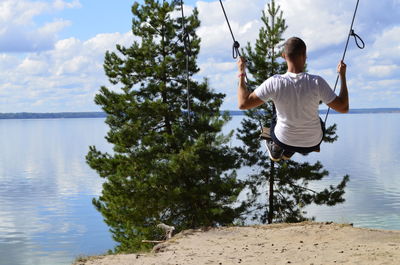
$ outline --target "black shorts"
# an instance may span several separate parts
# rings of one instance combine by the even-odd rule
[[[321,118],[320,118],[322,133],[323,131],[323,136],[319,144],[316,145],[311,147],[300,147],[287,145],[279,141],[276,136],[274,132],[274,131],[276,124],[276,119],[273,119],[272,124],[271,122],[270,135],[271,137],[274,142],[275,143],[286,151],[291,152],[297,152],[303,154],[307,154],[311,152],[319,152],[320,150],[320,145],[325,135],[325,125]]]

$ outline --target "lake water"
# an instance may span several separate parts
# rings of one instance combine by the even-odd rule
[[[68,265],[79,255],[102,254],[115,245],[101,216],[94,208],[91,203],[92,198],[100,195],[102,180],[86,165],[85,158],[89,145],[95,145],[101,150],[110,152],[111,146],[103,139],[108,129],[103,119],[56,119],[52,120],[0,120],[0,265]],[[350,174],[350,181],[346,190],[346,203],[333,207],[310,206],[306,209],[310,216],[317,216],[316,221],[332,221],[352,223],[356,226],[387,229],[400,230],[400,114],[360,114],[356,115],[330,115],[328,123],[337,123],[339,140],[332,144],[322,144],[322,153],[314,153],[306,157],[295,155],[294,160],[314,162],[319,160],[330,173],[329,177],[311,186],[316,189],[338,183],[344,174]],[[225,130],[237,128],[243,117],[236,115]]]

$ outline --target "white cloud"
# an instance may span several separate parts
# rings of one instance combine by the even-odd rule
[[[42,27],[37,29],[37,33],[40,35],[47,36],[53,36],[63,29],[64,28],[70,25],[72,23],[69,21],[62,20],[58,20],[53,22],[47,23]]]
[[[193,11],[193,7],[191,6],[189,6],[184,3],[183,6],[183,10],[184,16],[186,16],[192,14]],[[182,12],[179,10],[180,11],[176,10],[175,10],[170,14],[171,16],[171,18],[180,18],[182,16]],[[178,6],[180,9],[180,4]]]
[[[102,70],[105,50],[113,50],[116,43],[128,46],[132,43],[131,33],[122,34],[118,33],[99,34],[85,41],[73,37],[57,41],[56,35],[71,22],[59,19],[35,26],[34,18],[42,14],[63,9],[80,7],[79,1],[59,1],[41,2],[0,0],[0,50],[11,47],[16,51],[42,51],[38,53],[31,52],[27,55],[0,54],[0,112],[9,111],[70,111],[99,110],[92,100],[101,85],[107,85],[108,81]],[[382,7],[378,7],[379,1],[361,5],[356,21],[355,29],[366,42],[366,49],[358,50],[351,39],[346,59],[348,66],[348,81],[351,97],[352,107],[380,107],[384,97],[389,103],[385,106],[398,106],[399,98],[398,88],[400,83],[398,74],[400,62],[400,24],[395,19],[400,2],[382,3]],[[331,1],[309,0],[276,0],[281,7],[288,26],[286,37],[296,35],[305,39],[310,51],[308,65],[309,72],[322,75],[333,87],[336,77],[336,66],[342,54],[354,6],[345,0]],[[197,78],[209,77],[210,86],[227,95],[223,104],[223,109],[237,109],[236,96],[237,76],[236,63],[231,56],[232,40],[219,1],[208,2],[198,1],[196,5],[199,11],[201,23],[198,33],[202,40],[201,51],[198,62],[201,70]],[[234,0],[225,0],[224,4],[236,38],[244,47],[248,41],[253,44],[259,33],[261,12],[269,1],[263,0],[242,1]],[[185,15],[189,15],[194,8],[185,4]],[[374,14],[374,9],[381,10],[384,6],[387,14]],[[379,101],[372,98],[382,96]],[[181,16],[177,12],[173,16]]]
[[[396,89],[400,86],[400,80],[398,79],[381,79],[379,80],[373,81],[369,81],[365,82],[365,87],[364,85],[363,89],[368,90],[376,90],[381,94],[391,94],[395,91],[397,91],[397,93],[400,93],[400,89]],[[380,89],[383,87],[387,88],[384,90]]]
[[[202,54],[205,55],[209,54],[218,55],[219,59],[225,55],[227,59],[230,58],[233,41],[221,7],[219,1],[209,2],[198,1],[197,6],[200,18],[202,24],[198,31],[198,35],[202,38]],[[232,0],[227,0],[223,2],[234,35],[236,39],[243,47],[250,41],[254,41],[258,35],[258,30],[261,25],[259,18],[261,17],[262,6],[265,2],[265,0],[242,1]]]
[[[376,36],[375,41],[371,47],[371,51],[368,58],[375,59],[395,59],[400,60],[400,25],[398,25],[387,29],[386,29],[380,34]]]
[[[84,72],[86,67],[87,68],[89,65],[93,65],[94,62],[92,61],[90,57],[88,57],[80,55],[81,56],[76,56],[66,61],[62,64],[60,65],[58,70],[56,74],[60,76],[71,74],[75,74]]]
[[[52,5],[54,9],[61,10],[68,8],[80,8],[82,6],[79,0],[73,0],[72,2],[68,2],[61,0],[55,0]]]
[[[355,72],[358,84],[357,89],[362,90],[375,91],[383,97],[388,90],[393,97],[391,100],[387,97],[388,102],[394,102],[393,98],[398,101],[397,94],[393,92],[398,90],[400,82],[399,69],[400,71],[400,26],[389,26],[388,28],[383,30],[378,34],[371,36],[371,44],[364,50],[360,50],[360,56],[356,56],[353,60],[353,68],[357,70]],[[397,106],[393,104],[389,106]]]
[[[345,60],[348,65],[348,80],[351,96],[360,96],[351,100],[361,107],[380,107],[384,101],[373,99],[381,94],[390,102],[387,106],[399,106],[395,99],[399,102],[397,90],[400,79],[398,75],[400,62],[400,26],[397,19],[400,8],[398,1],[382,2],[376,2],[360,3],[356,19],[353,28],[365,41],[367,47],[363,50],[359,50],[351,38]],[[349,2],[344,0],[332,1],[308,0],[301,1],[293,0],[276,0],[282,11],[288,27],[284,37],[298,36],[304,39],[308,46],[309,55],[308,68],[310,72],[321,75],[333,86],[337,77],[336,66],[342,55],[356,2]],[[197,4],[202,22],[199,34],[202,38],[202,50],[200,58],[201,75],[209,76],[212,87],[227,94],[224,104],[225,109],[236,109],[235,88],[237,84],[236,77],[236,65],[230,56],[232,40],[219,5],[218,1],[206,3],[201,1]],[[271,1],[252,1],[251,7],[246,7],[247,1],[226,1],[226,8],[234,33],[243,46],[248,40],[254,43],[261,25],[260,19],[261,11]],[[225,70],[219,67],[224,64],[233,66]],[[374,90],[374,97],[361,91],[370,91]],[[389,93],[393,98],[389,98]]]
[[[60,52],[57,54],[57,58],[61,57],[62,58],[70,58],[79,51],[79,49],[81,45],[81,41],[75,38],[67,38],[69,39],[59,40],[55,45],[54,50]]]
[[[198,1],[197,5],[202,23],[198,33],[202,40],[201,48],[200,63],[201,70],[200,75],[208,76],[213,87],[227,95],[223,108],[236,109],[236,62],[231,58],[232,40],[219,1],[209,2]],[[285,35],[287,37],[296,35],[303,38],[307,42],[309,51],[313,51],[336,45],[344,41],[348,28],[348,24],[351,17],[351,12],[343,12],[343,8],[340,3],[330,3],[312,0],[303,1],[285,0],[278,0],[286,22],[289,27]],[[258,36],[260,27],[263,25],[260,19],[262,11],[266,9],[269,1],[244,1],[226,0],[224,4],[234,35],[243,47],[249,42],[253,43]],[[327,65],[327,57],[315,62],[317,73],[329,73],[328,79],[335,79],[335,69],[338,59],[331,55],[332,62]],[[333,70],[325,68],[333,64]],[[226,69],[220,69],[223,64]],[[322,71],[317,70],[322,66]]]
[[[70,2],[60,0],[56,0],[52,2],[20,0],[4,0],[0,2],[0,52],[24,52],[48,50],[52,48],[58,32],[70,25],[70,22],[60,19],[56,19],[51,22],[44,23],[44,25],[37,25],[34,20],[37,16],[47,13],[51,13],[68,8],[73,8],[80,7],[80,2],[77,0]]]
[[[196,5],[199,11],[199,17],[201,21],[201,26],[197,32],[201,39],[201,51],[199,59],[199,65],[201,70],[199,76],[205,76],[209,78],[210,86],[218,91],[226,94],[222,109],[237,109],[236,87],[237,83],[236,70],[236,62],[232,57],[232,48],[233,40],[227,24],[219,1],[210,2],[198,1]],[[254,42],[258,35],[259,29],[262,25],[260,20],[265,0],[240,1],[234,0],[227,0],[223,2],[235,38],[240,43],[242,48],[246,46],[248,42]]]
[[[211,59],[210,58],[207,62],[200,64],[200,66],[201,70],[199,74],[202,75],[207,76],[216,72],[230,72],[236,69],[236,64],[235,64],[231,62],[216,62],[215,60]]]
[[[9,69],[13,69],[15,67],[19,64],[19,58],[18,58],[15,56],[7,54],[1,54],[0,52],[0,72],[4,73],[8,71]]]
[[[20,25],[24,25],[32,23],[32,18],[46,11],[48,5],[44,2],[34,2],[22,0],[18,1],[8,0],[4,0],[0,2],[0,8],[2,11],[0,14],[0,19],[2,27],[6,27],[9,24]]]
[[[45,74],[47,73],[48,65],[46,61],[36,59],[27,57],[23,61],[17,68],[16,70],[20,73],[26,75],[34,75]]]
[[[400,67],[397,65],[391,64],[393,65],[373,65],[368,68],[368,72],[372,75],[380,78],[381,77],[386,77],[391,75],[396,72],[400,69]]]
[[[317,50],[325,47],[342,43],[345,39],[349,30],[352,12],[351,7],[345,0],[331,1],[307,0],[300,1],[286,0],[277,0],[276,3],[280,5],[285,19],[288,26],[288,28],[285,34],[286,37],[297,36],[303,39],[307,44],[309,51]]]
[[[108,33],[100,34],[96,35],[96,37],[84,42],[84,49],[87,51],[93,50],[93,51],[110,49],[110,47],[114,48],[114,47],[117,43],[123,45],[127,45],[132,44],[133,38],[132,34],[129,32],[125,34],[121,34],[117,32],[118,33]]]
[[[115,50],[115,44],[129,46],[133,40],[132,34],[110,33],[112,34],[100,34],[86,41],[83,41],[73,38],[58,41],[55,45],[53,50],[30,54],[11,67],[5,72],[0,72],[0,77],[3,81],[0,85],[0,112],[27,111],[77,111],[98,110],[93,101],[94,97],[100,86],[108,84],[103,68],[104,53],[108,50]],[[18,57],[2,54],[0,58],[0,69]]]

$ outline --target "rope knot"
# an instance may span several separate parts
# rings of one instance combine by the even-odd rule
[[[239,55],[240,57],[240,50],[239,52],[240,44],[238,41],[234,41],[232,49],[232,55],[235,60]]]
[[[364,42],[359,35],[355,33],[354,29],[351,29],[350,34],[350,36],[353,36],[356,44],[359,49],[363,49],[365,48],[365,44]],[[358,42],[360,41],[361,43]]]

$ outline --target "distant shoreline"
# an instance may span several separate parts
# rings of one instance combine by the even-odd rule
[[[66,118],[64,119],[77,118],[105,118],[107,113],[101,112],[67,112],[45,113],[38,113],[22,112],[17,113],[0,113],[0,119],[59,119]],[[362,109],[351,109],[348,114],[371,114],[394,113],[400,113],[400,108],[366,108]],[[228,110],[231,116],[237,116],[244,115],[244,111],[236,111]],[[320,110],[319,113],[321,114],[325,114],[327,110]],[[331,114],[338,114],[334,111],[330,111]]]

